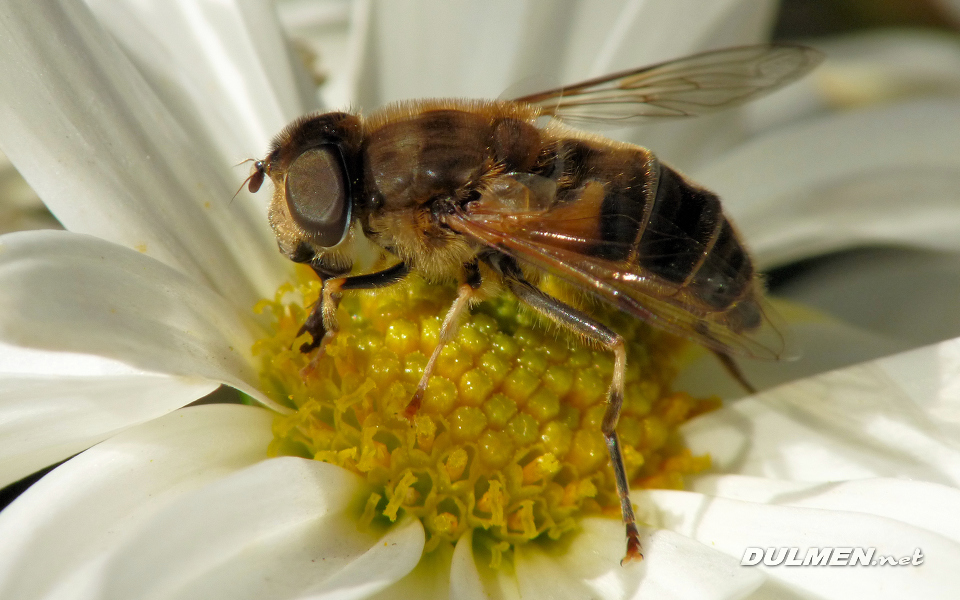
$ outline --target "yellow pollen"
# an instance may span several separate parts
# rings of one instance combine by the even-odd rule
[[[299,283],[282,285],[272,300],[263,300],[256,309],[269,320],[270,336],[255,343],[265,393],[297,412],[275,418],[270,455],[294,455],[333,463],[361,475],[369,485],[369,495],[358,504],[358,527],[395,520],[405,513],[420,519],[427,534],[426,552],[457,541],[467,530],[474,530],[475,547],[485,549],[494,567],[499,566],[516,544],[557,539],[577,528],[577,519],[586,515],[620,516],[614,477],[600,427],[614,364],[608,352],[589,348],[562,332],[546,328],[508,294],[477,306],[441,355],[417,416],[411,422],[402,414],[438,341],[441,319],[456,294],[452,286],[430,285],[415,277],[385,290],[345,292],[338,314],[341,329],[308,377],[300,374],[314,354],[303,355],[298,348],[311,337],[296,334],[319,296],[320,284],[308,270],[301,270]],[[719,399],[697,399],[670,389],[682,343],[623,315],[599,314],[628,340],[628,371],[623,410],[618,429],[624,448],[624,460],[632,487],[681,487],[683,476],[709,468],[708,456],[695,457],[683,447],[676,428],[692,416],[718,407]]]

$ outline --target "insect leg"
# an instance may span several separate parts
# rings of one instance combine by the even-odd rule
[[[308,331],[313,337],[313,341],[300,346],[300,351],[306,353],[318,347],[319,351],[302,371],[302,375],[308,375],[316,368],[316,364],[323,355],[325,346],[334,338],[339,329],[336,314],[343,290],[360,289],[372,289],[389,286],[402,280],[409,272],[409,268],[405,263],[401,262],[384,270],[372,273],[347,277],[338,277],[323,280],[320,299],[314,306],[310,314],[298,333],[298,336]]]
[[[627,539],[627,552],[621,563],[642,559],[639,533],[629,496],[629,488],[618,435],[616,429],[622,406],[625,374],[626,352],[623,337],[579,311],[543,292],[524,279],[515,265],[505,265],[501,262],[506,284],[520,301],[562,327],[592,341],[613,352],[615,360],[612,380],[608,395],[608,402],[601,426],[613,467]]]
[[[755,394],[757,390],[746,378],[740,367],[730,355],[716,350],[711,350],[721,363],[729,375],[739,383],[743,389],[750,394]]]
[[[412,419],[420,408],[428,383],[442,349],[453,337],[458,330],[461,317],[469,309],[469,302],[481,285],[480,273],[477,263],[473,262],[465,266],[463,282],[459,287],[457,296],[444,318],[440,332],[438,344],[430,356],[416,390],[404,413],[408,419]]]

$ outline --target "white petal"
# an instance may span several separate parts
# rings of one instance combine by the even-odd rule
[[[830,481],[876,477],[904,477],[955,486],[960,484],[960,418],[957,390],[960,386],[960,340],[953,340],[788,384],[730,404],[718,411],[696,418],[682,428],[693,453],[710,453],[716,468],[721,472],[809,481]]]
[[[58,229],[62,227],[43,205],[39,198],[13,166],[5,155],[0,151],[0,234],[15,231],[34,229]]]
[[[902,479],[871,479],[824,483],[807,483],[733,475],[706,475],[692,478],[690,491],[737,500],[790,506],[864,513],[893,519],[946,537],[960,543],[960,518],[955,507],[960,506],[960,489],[941,485]]]
[[[442,544],[436,550],[420,557],[416,568],[399,581],[378,593],[368,597],[372,600],[402,600],[443,599],[448,598],[449,589],[451,584],[451,558],[452,550],[448,545]]]
[[[191,381],[181,378],[158,375],[119,376],[0,377],[0,488],[46,466],[63,460],[111,436],[116,432],[160,416],[183,406],[213,391],[218,385],[207,381]]]
[[[372,2],[369,30],[357,45],[363,48],[356,102],[369,109],[391,101],[421,97],[510,98],[571,83],[620,69],[634,68],[712,48],[755,43],[765,39],[776,10],[775,1],[722,0],[706,3],[695,0],[622,0],[615,2],[572,2],[559,9],[554,3],[541,1],[469,3],[424,0],[412,3]],[[643,144],[685,170],[742,138],[744,129],[735,113],[722,117],[617,131],[613,137]]]
[[[786,324],[783,331],[787,340],[790,359],[779,361],[741,359],[737,361],[748,381],[758,389],[762,390],[852,364],[866,361],[908,350],[914,346],[907,341],[864,330],[803,307],[775,300],[774,306]],[[676,382],[676,387],[699,396],[718,395],[723,398],[739,398],[746,394],[745,390],[731,378],[714,355],[706,351],[698,351],[690,364],[685,366]]]
[[[241,390],[273,406],[257,389],[258,379],[250,352],[257,329],[251,313],[239,315],[222,297],[176,271],[142,254],[92,237],[60,231],[10,233],[0,239],[0,337],[7,342],[31,347],[101,355],[152,371],[218,381]]]
[[[960,250],[960,137],[953,134],[960,129],[960,101],[925,100],[836,115],[802,122],[756,139],[740,147],[694,175],[699,182],[719,193],[764,268],[826,252],[862,245],[893,244],[944,250]]]
[[[710,497],[688,492],[654,491],[645,494],[634,494],[638,502],[652,501],[660,511],[664,526],[700,541],[739,560],[748,547],[771,548],[798,547],[803,554],[810,547],[875,548],[877,556],[911,556],[919,547],[925,557],[922,566],[896,567],[815,567],[759,566],[742,568],[760,570],[775,582],[814,598],[853,598],[947,597],[960,586],[960,574],[955,567],[960,555],[960,545],[936,534],[891,519],[843,511],[775,506]]]
[[[356,99],[360,105],[369,110],[390,101],[422,97],[496,97],[511,84],[531,73],[518,71],[531,53],[537,56],[561,40],[559,22],[570,17],[562,11],[543,11],[543,6],[536,1],[472,3],[426,0],[410,3],[380,1],[371,2],[371,13],[365,36],[364,60],[359,78],[362,83]],[[556,68],[557,57],[555,53],[551,60],[541,66],[545,69]]]
[[[451,559],[449,597],[459,600],[489,600],[495,598],[499,600],[517,600],[521,598],[516,579],[513,574],[501,569],[494,569],[479,561],[473,551],[473,531],[468,531],[457,543]]]
[[[411,572],[420,562],[425,540],[425,536],[420,520],[410,519],[393,528],[379,540],[375,540],[369,549],[322,584],[320,592],[314,591],[302,597],[314,600],[342,600],[366,598],[388,588]],[[345,531],[345,536],[356,537],[355,527],[353,531]],[[349,515],[348,522],[353,522]]]
[[[747,108],[752,128],[757,131],[804,117],[817,112],[926,97],[936,94],[955,95],[960,91],[960,50],[952,39],[933,30],[895,28],[891,29],[873,29],[832,38],[818,38],[813,42],[817,49],[825,53],[828,59],[811,74],[774,95],[750,104]]]
[[[739,568],[739,562],[702,544],[668,531],[658,531],[642,539],[645,557],[643,562],[619,565],[625,548],[622,524],[613,519],[590,518],[582,521],[582,530],[563,551],[542,550],[533,545],[522,546],[516,550],[516,570],[521,596],[525,598],[667,598],[674,599],[741,598],[758,587],[763,581],[763,574]]]
[[[706,50],[761,42],[767,38],[777,10],[777,3],[769,1],[727,0],[704,3],[694,0],[634,0],[621,3],[616,14],[605,14],[597,9],[597,3],[585,2],[579,4],[580,14],[573,31],[568,61],[574,64],[585,59],[590,61],[590,71],[577,73],[578,77],[596,77],[617,71],[665,61]]]
[[[357,531],[355,506],[365,490],[360,478],[342,468],[316,461],[288,457],[261,462],[177,498],[113,548],[87,584],[92,598],[133,598],[262,599],[275,598],[363,598],[403,577],[418,563],[425,539],[420,521],[407,521],[382,536]]]
[[[376,88],[362,91],[358,100],[369,107],[398,99],[437,96],[496,97],[523,78],[533,76],[556,81],[544,83],[544,89],[625,68],[635,67],[713,47],[756,42],[764,35],[776,8],[773,1],[724,0],[705,4],[696,0],[621,1],[600,3],[578,2],[559,8],[552,3],[533,0],[521,2],[489,2],[482,5],[425,0],[409,4],[374,2],[366,69],[377,75]]]
[[[0,514],[0,598],[37,599],[56,584],[94,568],[120,539],[183,494],[234,471],[263,460],[270,440],[271,414],[263,409],[234,405],[211,405],[184,409],[126,431],[73,458],[31,487]]]
[[[938,253],[900,249],[870,249],[832,256],[809,265],[776,290],[777,294],[804,305],[817,308],[860,328],[917,346],[935,343],[945,339],[960,336],[960,311],[956,310],[955,298],[960,297],[960,263],[956,253]]]
[[[362,51],[366,39],[370,8],[369,3],[350,0],[310,0],[306,2],[294,0],[277,2],[276,7],[281,23],[299,49],[307,49],[310,53],[308,67],[315,77],[322,77],[323,81],[318,90],[323,106],[335,109],[344,109],[355,99],[359,64],[363,60]]]
[[[649,597],[668,598],[742,598],[762,584],[765,578],[761,573],[748,571],[740,568],[738,562],[708,546],[669,531],[661,530],[651,535],[645,547],[646,575],[642,581],[634,598],[638,600]],[[617,522],[615,527],[608,527],[606,532],[622,534],[622,526]]]
[[[450,586],[450,597],[466,600],[485,600],[493,595],[491,591],[486,589],[474,555],[472,546],[473,531],[469,530],[456,544],[451,561]]]
[[[765,1],[726,0],[704,3],[697,0],[635,0],[623,3],[619,12],[610,18],[593,3],[585,2],[578,5],[581,13],[575,20],[566,56],[568,61],[561,83],[572,83],[586,78],[674,59],[711,49],[765,42],[777,10],[777,2]],[[659,158],[684,171],[690,170],[722,152],[743,138],[745,133],[740,110],[731,110],[719,115],[634,127],[610,133],[614,137],[650,148]]]
[[[289,271],[278,254],[262,212],[245,193],[230,201],[243,176],[228,172],[210,153],[202,131],[186,131],[165,107],[110,36],[79,0],[0,3],[0,77],[5,83],[0,90],[0,146],[60,221],[69,229],[98,236],[140,250],[207,283],[235,305],[246,308],[275,289]]]
[[[94,355],[32,349],[0,342],[0,376],[94,376],[104,376],[108,377],[119,376],[155,375],[157,374],[134,368],[122,362]]]
[[[225,166],[253,156],[262,156],[274,135],[291,120],[318,107],[313,87],[299,84],[307,78],[299,61],[290,55],[273,6],[263,1],[249,2],[231,1],[118,2],[99,0],[86,0],[98,20],[114,35],[165,104],[187,112],[192,121],[184,124],[201,127],[215,143]]]

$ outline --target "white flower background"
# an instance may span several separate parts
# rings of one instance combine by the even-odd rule
[[[470,538],[421,560],[424,532],[417,521],[400,522],[382,537],[359,533],[344,513],[360,488],[359,478],[328,464],[292,458],[265,459],[272,413],[240,404],[183,407],[226,383],[272,406],[259,390],[249,347],[262,330],[250,307],[292,275],[265,222],[266,193],[230,198],[246,173],[236,162],[263,154],[271,136],[295,116],[319,107],[310,81],[269,3],[259,0],[13,0],[0,4],[0,147],[67,230],[18,232],[0,236],[0,487],[71,456],[0,513],[0,598],[854,598],[953,597],[960,584],[960,345],[960,256],[960,50],[955,39],[912,33],[877,34],[818,43],[830,58],[814,76],[754,106],[712,117],[624,132],[718,192],[764,268],[832,251],[879,244],[912,251],[856,256],[796,280],[789,292],[847,318],[848,323],[788,308],[801,361],[744,366],[765,391],[692,421],[684,430],[692,449],[714,456],[712,474],[693,478],[689,491],[634,492],[633,499],[647,524],[644,562],[622,568],[623,527],[615,520],[591,519],[560,556],[534,546],[518,548],[513,572],[494,572],[474,558]],[[329,0],[285,4],[284,20],[311,30],[330,76],[322,97],[328,107],[374,107],[391,100],[419,96],[497,96],[518,81],[542,79],[550,85],[713,48],[765,40],[777,5],[769,0],[660,0],[517,2]],[[880,555],[925,554],[922,567],[741,567],[745,547],[875,547]],[[687,380],[692,388],[718,390],[719,371],[705,361]]]

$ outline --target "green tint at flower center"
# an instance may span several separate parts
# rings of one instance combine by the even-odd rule
[[[431,286],[415,278],[386,290],[345,293],[339,312],[341,331],[309,377],[300,374],[312,357],[297,350],[310,336],[295,337],[319,291],[318,281],[306,278],[299,286],[284,285],[272,301],[263,301],[257,309],[273,317],[273,336],[258,342],[253,350],[262,362],[262,381],[269,396],[297,410],[293,415],[276,417],[270,454],[301,456],[336,464],[364,476],[372,489],[360,525],[382,517],[394,521],[404,512],[421,519],[427,534],[427,551],[456,540],[470,528],[486,532],[474,537],[488,545],[495,565],[512,545],[538,539],[557,539],[576,528],[579,516],[597,514],[621,517],[614,480],[600,426],[613,364],[610,353],[586,347],[568,335],[541,326],[509,296],[479,305],[460,328],[456,338],[442,352],[419,413],[411,424],[402,414],[438,341],[441,318],[454,298],[453,287]],[[679,487],[682,475],[707,468],[709,457],[693,457],[681,445],[675,429],[693,415],[715,407],[717,400],[699,400],[668,389],[681,343],[629,318],[610,318],[610,323],[628,339],[628,376],[623,411],[618,429],[624,448],[624,460],[632,487]]]

